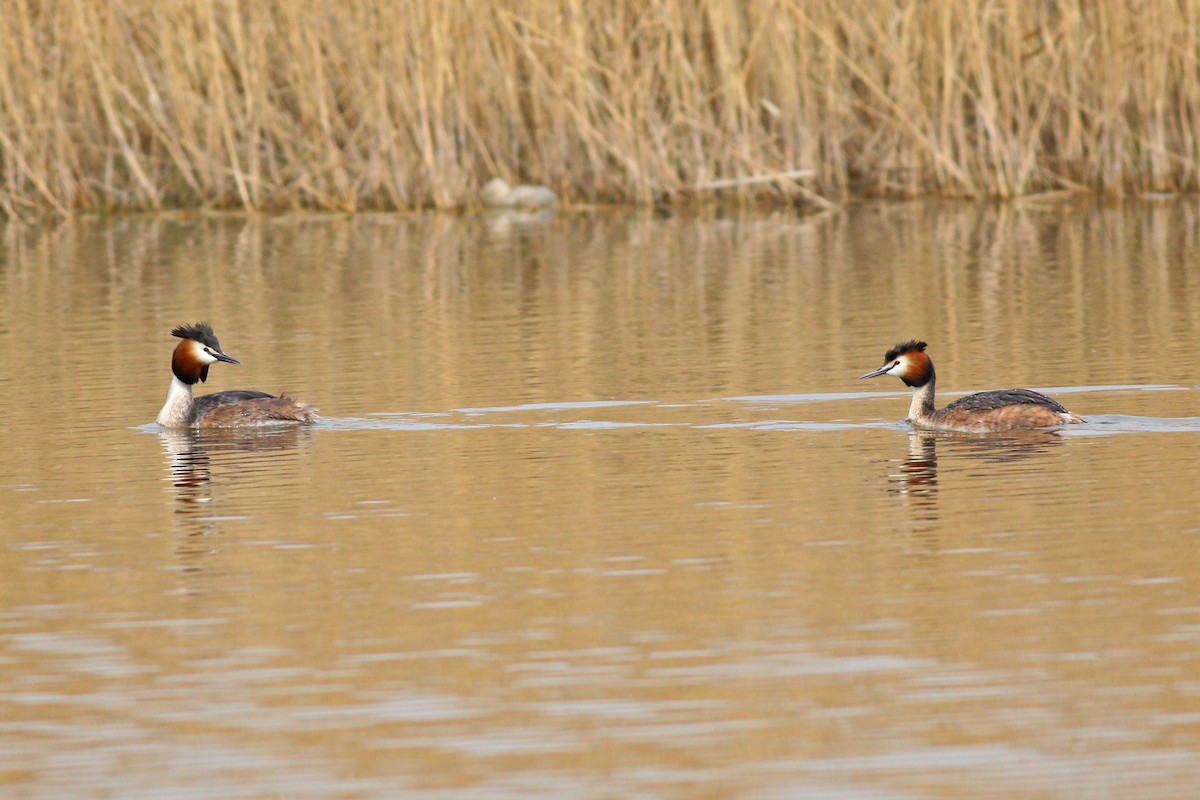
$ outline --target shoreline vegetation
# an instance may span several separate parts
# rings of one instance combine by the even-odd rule
[[[961,0],[691,0],[441,2],[149,0],[14,0],[0,19],[0,212],[19,218],[33,213],[193,208],[254,210],[452,208],[478,204],[479,190],[492,178],[546,185],[567,203],[692,203],[714,198],[823,206],[852,196],[1005,198],[1066,191],[1112,195],[1195,192],[1200,188],[1200,3],[1195,0]]]

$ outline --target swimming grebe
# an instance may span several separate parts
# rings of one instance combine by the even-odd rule
[[[1084,422],[1082,418],[1069,412],[1058,402],[1040,393],[1026,389],[1012,389],[982,392],[965,396],[940,409],[934,408],[935,377],[934,364],[925,352],[926,342],[914,340],[899,344],[887,352],[882,366],[860,377],[864,379],[886,374],[895,375],[914,390],[908,418],[914,425],[925,428],[966,432],[979,432],[1056,427],[1064,424]]]
[[[205,382],[210,364],[220,361],[237,365],[241,362],[223,352],[210,325],[205,322],[193,325],[176,327],[170,334],[183,340],[175,348],[172,359],[173,377],[166,401],[157,418],[159,424],[168,428],[191,427],[225,427],[287,423],[309,423],[317,420],[316,410],[307,404],[294,401],[284,396],[274,396],[263,392],[248,390],[224,391],[193,398],[192,387],[197,381]]]
[[[552,207],[558,203],[557,195],[547,187],[539,185],[521,184],[513,188],[503,179],[495,178],[485,185],[481,192],[481,199],[484,205],[490,208],[507,208],[534,211]]]

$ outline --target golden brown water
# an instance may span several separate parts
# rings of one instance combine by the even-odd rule
[[[1106,207],[878,205],[822,217],[663,218],[619,213],[539,219],[430,217],[134,218],[4,230],[0,295],[0,793],[18,796],[306,797],[1181,797],[1200,781],[1200,208],[1177,204]],[[172,326],[207,319],[242,366],[214,365],[207,388],[281,389],[318,405],[327,419],[313,429],[163,434],[151,424],[166,393]],[[899,338],[928,339],[943,402],[960,391],[1021,385],[1047,390],[1090,422],[1066,431],[1008,436],[925,435],[904,426],[908,392],[893,378],[857,382]]]

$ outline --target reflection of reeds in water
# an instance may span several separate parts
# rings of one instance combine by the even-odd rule
[[[734,191],[808,196],[857,189],[888,194],[1010,195],[1083,186],[1110,191],[1197,189],[1200,145],[1194,121],[1200,113],[1199,26],[1193,8],[1167,0],[1101,3],[925,2],[918,0],[829,2],[563,3],[511,0],[495,4],[406,2],[213,4],[68,0],[58,4],[14,3],[0,21],[0,206],[10,213],[41,207],[153,207],[179,205],[351,208],[463,204],[493,175],[543,182],[567,198],[653,200],[732,182]]]

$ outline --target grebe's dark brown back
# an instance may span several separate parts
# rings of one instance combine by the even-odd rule
[[[932,360],[925,352],[926,342],[913,340],[899,344],[887,352],[882,366],[864,375],[859,379],[887,374],[896,376],[914,390],[908,418],[915,425],[926,428],[970,432],[999,431],[1055,427],[1084,421],[1080,417],[1067,411],[1060,403],[1040,393],[1026,389],[1010,389],[984,392],[965,396],[940,409],[934,408],[935,372]]]
[[[192,388],[195,383],[207,380],[209,366],[219,361],[240,365],[238,360],[223,352],[210,325],[205,322],[176,328],[170,334],[181,339],[172,356],[173,377],[166,401],[156,421],[165,427],[226,427],[286,423],[310,423],[318,419],[316,409],[305,403],[299,403],[289,398],[251,390],[230,390],[192,398]]]

